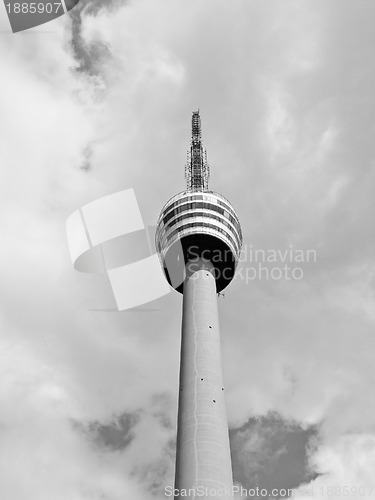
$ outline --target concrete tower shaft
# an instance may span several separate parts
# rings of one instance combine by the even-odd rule
[[[232,205],[223,196],[208,189],[208,167],[201,140],[201,125],[199,112],[194,112],[192,119],[192,136],[190,154],[186,171],[187,189],[171,198],[163,208],[158,220],[156,234],[156,246],[166,278],[172,287],[183,294],[183,309],[181,343],[180,376],[175,487],[180,494],[174,498],[183,498],[190,491],[189,498],[218,498],[231,500],[233,483],[227,421],[225,405],[217,301],[217,293],[225,288],[233,278],[241,251],[242,235],[239,219]]]
[[[215,280],[213,273],[213,266],[206,262],[198,262],[193,264],[196,270],[189,271],[186,279],[183,298],[182,335],[181,346],[179,400],[175,486],[179,492],[193,490],[197,491],[197,498],[209,499],[218,498],[231,500],[233,483],[226,411],[224,386],[222,369],[220,337]]]

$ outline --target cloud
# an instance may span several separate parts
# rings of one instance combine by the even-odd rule
[[[72,498],[87,498],[98,499],[108,495],[115,500],[131,494],[138,498],[147,498],[142,495],[143,488],[128,475],[119,474],[118,465],[112,458],[99,453],[94,453],[79,435],[73,431],[68,418],[74,404],[69,389],[65,386],[60,373],[37,357],[32,355],[27,345],[11,342],[7,344],[2,340],[2,372],[1,395],[5,410],[2,414],[0,428],[3,446],[0,455],[2,475],[2,490],[5,498],[25,498],[43,500],[53,497],[57,499]]]
[[[111,57],[111,52],[108,45],[99,40],[94,40],[88,43],[85,40],[82,31],[86,16],[95,16],[99,15],[101,11],[113,11],[126,4],[126,0],[112,0],[104,2],[101,0],[80,0],[76,7],[69,12],[69,16],[71,20],[71,45],[74,56],[77,62],[77,71],[84,73],[90,76],[94,76],[100,74],[100,66],[106,60]]]
[[[285,421],[276,414],[270,414],[258,419],[252,418],[240,428],[232,429],[230,433],[231,438],[232,460],[234,475],[234,482],[240,484],[248,490],[254,488],[264,489],[270,492],[274,489],[289,489],[296,488],[302,484],[315,478],[316,474],[312,473],[308,461],[311,441],[317,438],[317,429],[312,426],[304,429],[296,423]]]
[[[83,422],[77,422],[76,425],[78,430],[82,430],[86,435],[100,447],[107,448],[113,450],[123,450],[130,444],[134,437],[132,430],[137,423],[139,419],[138,413],[123,414],[108,423],[93,422],[83,425]]]
[[[112,314],[113,298],[104,277],[78,274],[71,269],[65,237],[65,219],[75,208],[120,189],[135,188],[145,222],[153,225],[165,200],[184,187],[183,168],[190,137],[190,112],[200,106],[205,144],[211,169],[211,187],[233,200],[242,222],[245,242],[255,248],[286,249],[290,247],[317,250],[317,262],[304,265],[302,281],[234,280],[220,304],[221,323],[228,412],[236,449],[243,450],[252,475],[263,458],[274,471],[273,450],[283,464],[294,433],[300,437],[302,456],[309,429],[318,427],[321,439],[308,457],[318,486],[350,477],[353,484],[364,484],[373,465],[372,448],[373,431],[374,267],[373,195],[375,184],[373,135],[374,39],[372,2],[319,4],[308,0],[273,3],[208,1],[142,0],[136,3],[84,3],[48,26],[49,34],[1,36],[2,90],[0,97],[1,212],[2,244],[1,274],[3,375],[0,383],[4,412],[0,425],[5,444],[3,448],[4,494],[18,499],[126,497],[145,499],[161,490],[163,481],[173,481],[173,426],[176,421],[180,312],[181,306],[178,294],[161,299],[152,311]],[[251,458],[249,451],[257,439],[268,451]],[[129,431],[121,416],[139,414],[139,418]],[[272,424],[260,417],[276,411],[283,421]],[[235,470],[245,483],[247,473],[237,455]],[[93,432],[88,436],[73,427],[72,420]],[[117,439],[121,449],[110,448]]]
[[[307,493],[308,498],[331,498],[338,499],[347,496],[356,500],[364,497],[371,498],[375,498],[375,494],[373,484],[373,471],[375,456],[375,450],[374,435],[371,433],[356,434],[355,433],[342,436],[334,442],[321,446],[313,458],[315,470],[320,471],[320,476],[311,482],[305,485],[295,492],[294,498],[298,500],[305,498]]]

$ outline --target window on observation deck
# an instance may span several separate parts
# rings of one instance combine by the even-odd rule
[[[213,230],[214,232],[223,234],[227,240],[229,240],[233,246],[233,247],[237,253],[239,249],[238,242],[234,240],[230,232],[222,228],[221,228],[216,225],[205,222],[190,222],[192,223],[185,224],[175,229],[168,234],[167,238],[169,240],[179,233],[188,229],[195,228],[207,228]]]
[[[191,218],[193,219],[199,217],[204,217],[208,219],[214,219],[216,220],[227,227],[232,231],[236,231],[236,229],[228,220],[218,216],[214,214],[207,214],[207,212],[201,212],[195,211],[184,215],[176,217],[173,221],[165,224],[166,228],[183,221]]]
[[[187,212],[191,210],[202,209],[208,210],[219,213],[227,219],[237,228],[239,225],[238,220],[231,215],[226,209],[210,203],[200,202],[194,202],[192,203],[185,203],[177,207],[171,211],[167,213],[163,219],[163,223],[166,225],[172,218],[181,213]],[[207,215],[209,217],[214,217],[210,212],[203,213],[203,215]],[[217,219],[220,220],[224,223],[221,218]]]

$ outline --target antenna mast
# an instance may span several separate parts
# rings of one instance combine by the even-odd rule
[[[208,191],[209,169],[206,150],[202,147],[201,132],[201,118],[200,117],[199,110],[192,113],[192,135],[190,151],[188,153],[187,164],[185,170],[185,175],[188,191]]]

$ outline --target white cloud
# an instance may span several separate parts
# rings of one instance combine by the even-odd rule
[[[192,110],[201,107],[204,139],[212,169],[212,186],[233,201],[241,217],[246,242],[258,248],[288,248],[290,244],[317,250],[318,262],[304,268],[305,278],[300,282],[234,282],[220,302],[228,407],[231,423],[240,425],[251,416],[273,410],[305,424],[319,423],[325,434],[313,462],[340,482],[352,466],[352,480],[365,481],[373,462],[372,449],[374,368],[372,364],[374,316],[373,222],[375,182],[373,136],[374,31],[372,2],[363,1],[363,9],[340,2],[319,5],[311,1],[273,3],[152,1],[141,0],[114,11],[103,10],[83,17],[82,38],[86,44],[100,42],[108,48],[108,55],[97,60],[95,76],[79,72],[69,43],[71,24],[66,17],[49,24],[50,34],[0,35],[1,79],[0,109],[1,245],[4,373],[1,380],[5,414],[0,428],[5,440],[3,460],[7,489],[18,500],[34,498],[96,498],[102,490],[112,499],[128,493],[133,498],[148,498],[128,475],[124,479],[121,467],[135,465],[147,475],[149,460],[141,461],[149,439],[154,439],[155,455],[163,455],[170,435],[152,416],[152,395],[165,393],[176,399],[180,310],[180,297],[171,295],[154,306],[161,311],[122,314],[100,311],[114,306],[107,283],[99,277],[76,274],[71,268],[65,238],[65,218],[78,207],[104,195],[134,186],[145,222],[154,224],[163,202],[184,186],[183,167],[189,140],[189,118]],[[69,419],[104,422],[123,412],[140,409],[146,413],[129,454],[100,455],[69,426]],[[175,422],[175,404],[166,411]],[[365,475],[353,463],[357,456]],[[155,431],[155,438],[140,429]],[[150,476],[160,474],[156,466]]]
[[[313,460],[315,469],[323,474],[310,483],[301,487],[301,494],[296,491],[293,497],[299,500],[306,497],[306,493],[308,493],[308,498],[335,499],[339,499],[346,497],[356,500],[363,498],[375,498],[375,488],[373,484],[373,472],[375,464],[375,439],[374,435],[365,433],[366,434],[352,434],[341,437],[336,442],[321,446]]]

